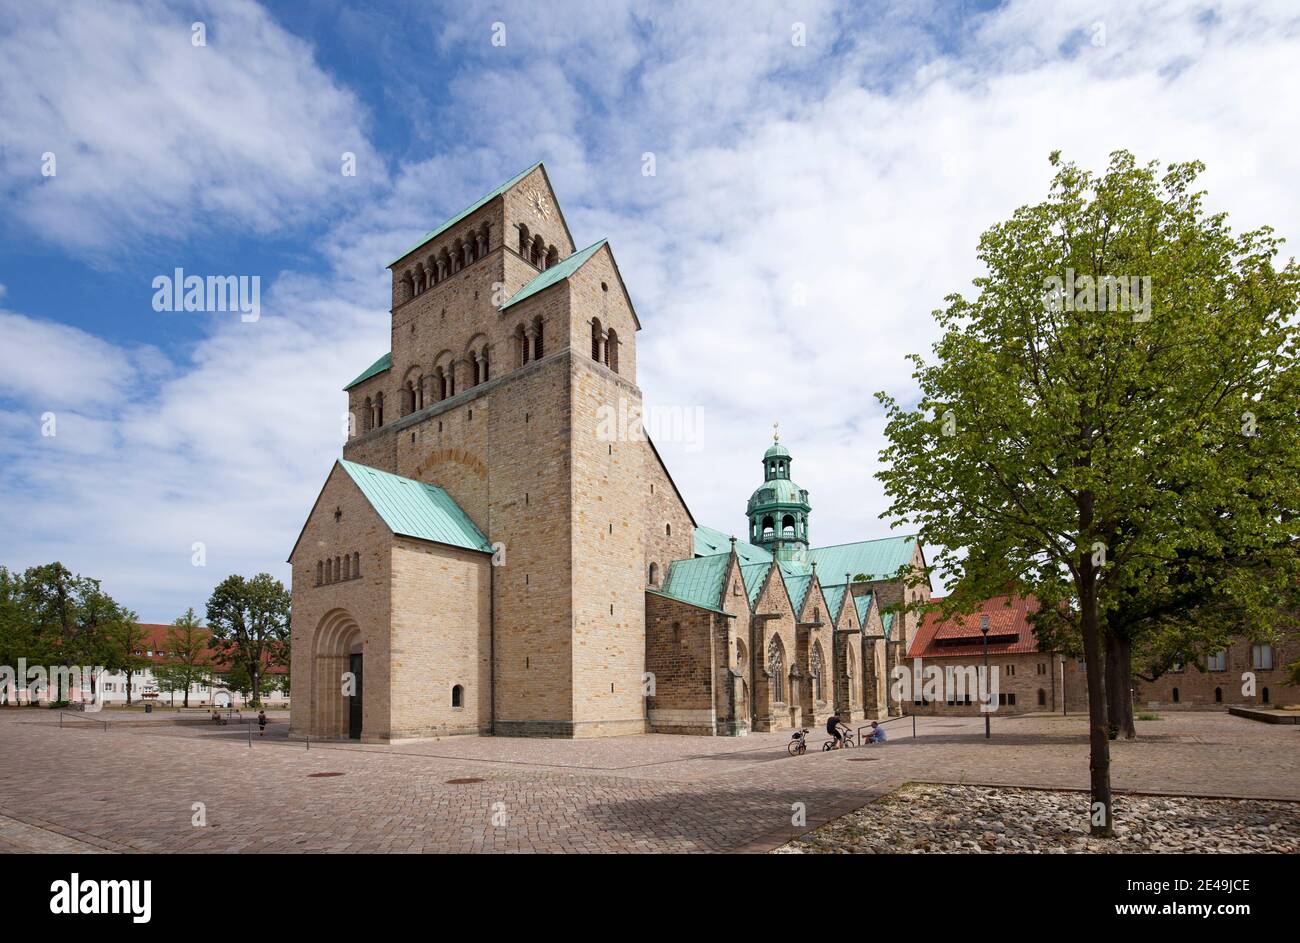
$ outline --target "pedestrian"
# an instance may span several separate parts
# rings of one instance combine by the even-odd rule
[[[257,718],[259,727],[259,736],[264,736],[265,730],[268,720],[264,709],[260,710]]]

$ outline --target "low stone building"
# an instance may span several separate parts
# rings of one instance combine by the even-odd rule
[[[944,618],[938,610],[926,611],[908,653],[905,711],[920,715],[979,714],[982,692],[988,690],[994,714],[1005,714],[1082,709],[1087,704],[1085,680],[1072,663],[1054,652],[1040,652],[1028,617],[1039,605],[1032,596],[1004,595],[985,600],[975,612]],[[984,665],[988,664],[987,682],[978,681]],[[987,663],[983,627],[987,622]]]
[[[982,617],[988,617],[989,665],[997,674],[997,713],[1082,712],[1087,710],[1087,676],[1083,659],[1040,650],[1027,616],[1038,607],[1034,598],[1008,595],[987,599],[975,612],[944,619],[937,610],[926,613],[908,654],[911,671],[906,711],[914,714],[979,714],[979,697],[971,690],[955,691],[948,681],[964,680],[984,664]],[[1276,645],[1260,644],[1238,636],[1226,650],[1193,666],[1181,666],[1151,682],[1134,679],[1133,696],[1136,709],[1225,709],[1230,706],[1253,707],[1300,703],[1300,689],[1290,683],[1285,666],[1300,659],[1300,632],[1291,631]],[[938,696],[928,695],[923,688],[926,667],[937,667],[944,683]]]

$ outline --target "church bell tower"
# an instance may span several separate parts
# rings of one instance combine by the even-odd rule
[[[779,441],[779,428],[774,428],[774,442],[763,455],[764,482],[752,495],[746,508],[750,527],[749,542],[769,550],[779,560],[806,561],[808,549],[808,517],[810,510],[807,491],[799,488],[790,478],[791,454]]]

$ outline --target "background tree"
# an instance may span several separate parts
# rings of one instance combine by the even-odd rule
[[[288,659],[290,595],[281,582],[264,572],[247,580],[238,575],[229,576],[217,586],[207,604],[207,622],[212,635],[210,645],[222,661],[249,674],[251,704],[260,705],[261,673],[266,666],[285,664]]]
[[[134,625],[135,615],[103,592],[99,581],[73,574],[59,562],[28,568],[17,582],[11,579],[7,590],[13,597],[10,613],[19,621],[7,634],[23,649],[16,652],[16,656],[26,658],[28,663],[52,666],[108,666],[117,656],[116,637],[130,625]],[[91,677],[92,697],[96,690],[97,679]]]
[[[123,672],[126,677],[126,703],[129,708],[132,701],[132,684],[134,675],[151,666],[151,660],[143,654],[147,640],[147,633],[137,621],[134,613],[128,613],[128,617],[116,623],[109,629],[102,663],[109,672]]]
[[[176,683],[176,687],[168,690],[183,691],[183,706],[188,707],[189,693],[193,685],[208,682],[211,672],[211,659],[209,653],[210,632],[200,625],[200,620],[190,607],[182,616],[175,620],[166,637],[168,661],[153,672],[156,678],[166,677],[169,684]]]
[[[1299,274],[1293,262],[1274,268],[1280,243],[1267,228],[1234,237],[1223,214],[1208,215],[1194,186],[1200,163],[1174,164],[1162,176],[1121,150],[1101,178],[1059,161],[1047,201],[1020,209],[982,235],[978,255],[988,272],[976,280],[977,298],[950,295],[936,317],[943,331],[931,363],[912,355],[922,399],[910,410],[880,393],[889,417],[882,480],[893,503],[886,513],[919,526],[923,540],[941,549],[932,564],[955,578],[964,605],[1006,591],[1007,581],[1048,601],[1069,600],[1087,670],[1093,834],[1113,835],[1105,674],[1108,620],[1144,580],[1164,581],[1168,568],[1190,553],[1222,558],[1295,542],[1299,458],[1297,336],[1289,321],[1297,306]]]

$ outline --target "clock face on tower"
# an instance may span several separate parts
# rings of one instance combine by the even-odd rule
[[[540,218],[545,219],[549,218],[550,208],[545,194],[541,189],[534,187],[528,192],[527,197],[529,203]]]

